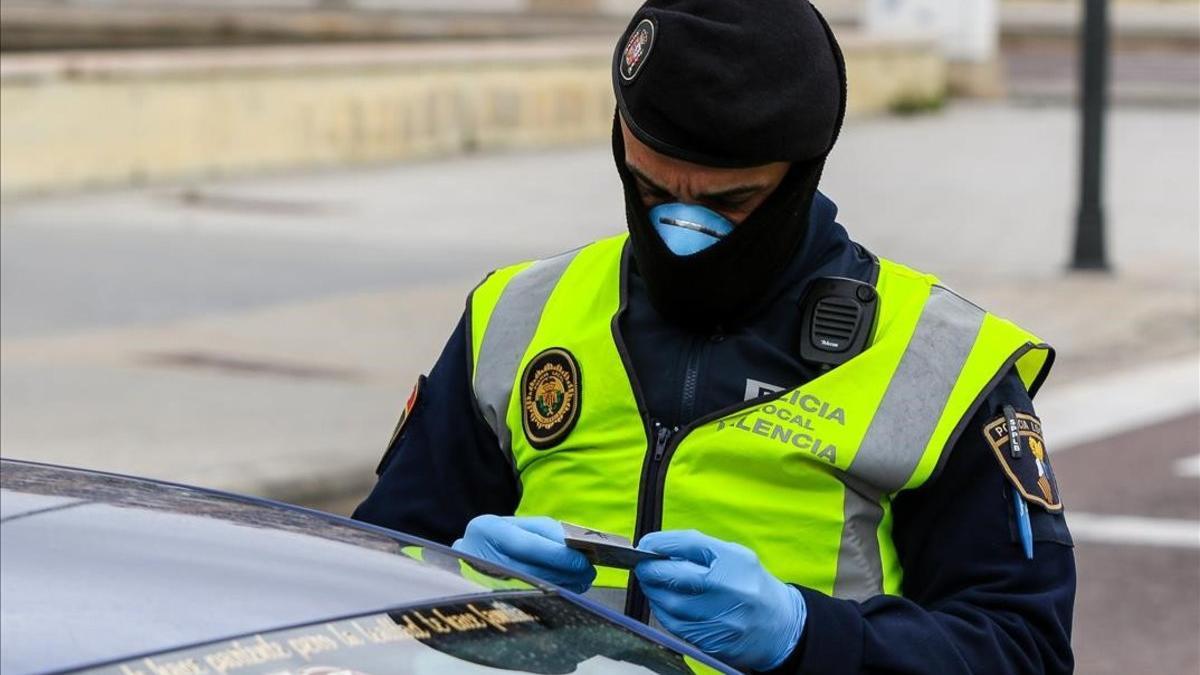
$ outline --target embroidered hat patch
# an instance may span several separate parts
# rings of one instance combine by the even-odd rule
[[[647,60],[654,43],[656,29],[653,21],[648,18],[639,22],[627,39],[622,52],[619,69],[622,80],[627,83],[631,82],[635,79]]]

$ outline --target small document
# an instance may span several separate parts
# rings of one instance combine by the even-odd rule
[[[642,550],[634,547],[628,539],[619,535],[594,530],[560,520],[563,527],[566,545],[570,548],[581,551],[594,565],[625,569],[631,569],[643,560],[666,559],[670,556]]]

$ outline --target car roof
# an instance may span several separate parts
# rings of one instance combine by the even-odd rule
[[[457,597],[490,593],[499,585],[542,594],[546,589],[516,578],[491,584],[463,577],[457,557],[444,547],[329,514],[197,488],[90,471],[0,459],[0,638],[4,644],[0,668],[5,674],[59,670],[289,626]]]

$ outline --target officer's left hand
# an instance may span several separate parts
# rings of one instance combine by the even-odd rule
[[[769,670],[783,663],[798,643],[806,617],[805,603],[798,590],[779,581],[766,571],[753,551],[739,544],[722,541],[693,530],[650,533],[641,539],[638,548],[671,556],[671,560],[649,560],[638,563],[635,573],[656,617],[670,632],[687,640],[703,651],[739,668]]]

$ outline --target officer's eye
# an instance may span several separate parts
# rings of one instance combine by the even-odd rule
[[[646,184],[639,180],[637,184],[640,194],[644,201],[655,204],[671,201],[673,197],[670,193],[652,186]]]
[[[742,209],[750,202],[752,195],[741,196],[728,198],[722,198],[709,200],[707,206],[716,211],[737,211]]]

